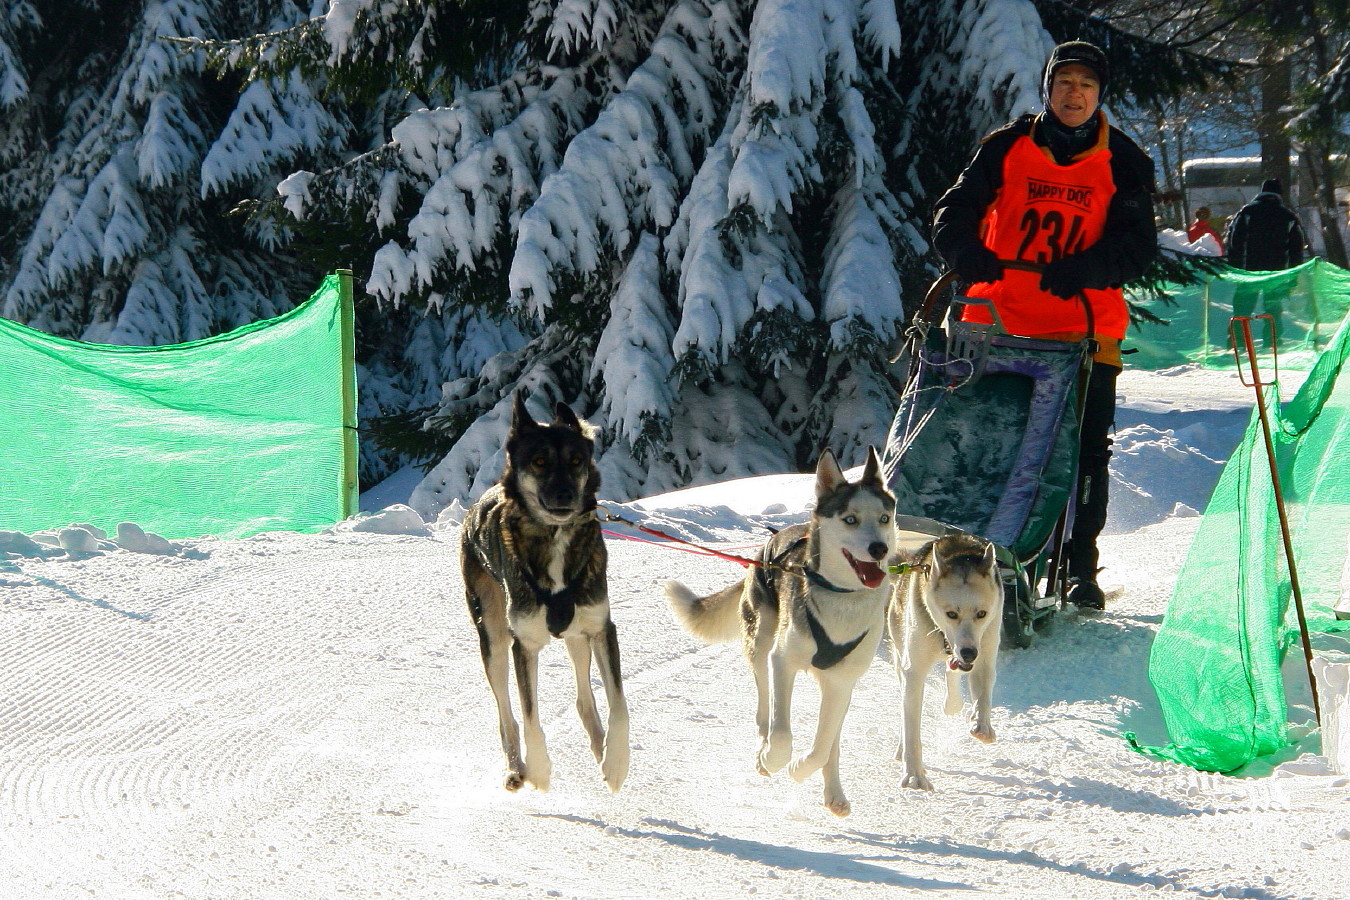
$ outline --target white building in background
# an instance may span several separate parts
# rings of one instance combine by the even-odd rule
[[[1263,180],[1260,157],[1220,157],[1187,160],[1182,163],[1183,187],[1188,216],[1201,206],[1208,206],[1212,213],[1211,222],[1221,235],[1225,231],[1228,219],[1258,193]],[[1298,214],[1313,253],[1324,254],[1320,222],[1315,203],[1314,187],[1296,155],[1291,160],[1294,184],[1285,186],[1285,200]],[[1350,169],[1344,157],[1335,157],[1340,165],[1336,196],[1342,212],[1339,220],[1343,234],[1350,244],[1350,224],[1345,211],[1350,207]]]

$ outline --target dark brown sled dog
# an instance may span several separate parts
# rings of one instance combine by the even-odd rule
[[[539,651],[555,637],[563,640],[575,671],[578,689],[577,708],[608,788],[618,791],[629,768],[629,716],[622,688],[617,632],[611,620],[606,581],[607,556],[595,510],[600,476],[593,460],[593,429],[563,403],[557,403],[552,423],[535,423],[517,392],[505,450],[507,458],[502,478],[468,511],[462,528],[461,559],[470,613],[477,628],[487,677],[496,702],[506,763],[505,788],[515,791],[527,782],[538,790],[548,790],[551,767],[539,718],[537,698]],[[509,697],[507,651],[513,654],[524,729],[524,753]],[[590,661],[594,653],[608,704],[608,727],[602,724],[590,683]]]

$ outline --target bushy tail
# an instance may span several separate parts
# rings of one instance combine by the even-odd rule
[[[743,581],[739,581],[708,597],[699,597],[679,581],[668,581],[665,585],[666,597],[678,621],[687,632],[707,642],[732,641],[741,635],[740,599],[743,591]]]

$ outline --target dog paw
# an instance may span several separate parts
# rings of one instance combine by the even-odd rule
[[[977,726],[971,729],[970,733],[974,738],[983,743],[987,744],[994,743],[996,736],[994,729],[988,726],[984,727]]]
[[[550,789],[551,775],[551,766],[536,766],[528,765],[524,774],[525,781],[534,789],[541,792],[546,792]]]
[[[810,754],[802,754],[793,759],[787,769],[788,776],[794,781],[799,783],[804,781],[822,767],[823,761],[815,761]]]
[[[777,742],[767,741],[762,744],[757,757],[757,767],[761,774],[769,775],[778,771],[786,765],[791,757],[791,742]]]
[[[503,785],[506,790],[513,792],[519,791],[525,785],[525,779],[523,773],[515,771],[508,771],[505,775],[503,781]]]
[[[903,778],[902,787],[921,790],[932,791],[933,787],[932,783],[924,774],[912,773]]]
[[[823,804],[825,808],[835,815],[841,818],[849,816],[851,812],[851,806],[848,800],[842,797],[831,799],[826,799]]]
[[[601,769],[604,781],[612,793],[617,793],[626,779],[629,768],[629,755],[625,747],[622,752],[607,752],[601,763]]]

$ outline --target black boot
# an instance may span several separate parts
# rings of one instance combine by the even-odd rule
[[[1070,577],[1066,600],[1076,606],[1081,610],[1090,610],[1099,611],[1105,609],[1105,595],[1095,580],[1076,577]]]
[[[1103,610],[1105,605],[1105,594],[1097,584],[1098,564],[1098,552],[1093,540],[1087,539],[1080,533],[1065,544],[1065,556],[1067,563],[1067,578],[1064,598],[1066,603],[1071,603],[1081,609],[1090,610]]]
[[[1104,466],[1082,478],[1079,485],[1080,494],[1071,536],[1065,547],[1068,579],[1065,600],[1083,610],[1103,610],[1105,605],[1105,595],[1097,583],[1099,553],[1096,544],[1096,539],[1104,525],[1106,509],[1106,483],[1109,476]]]

